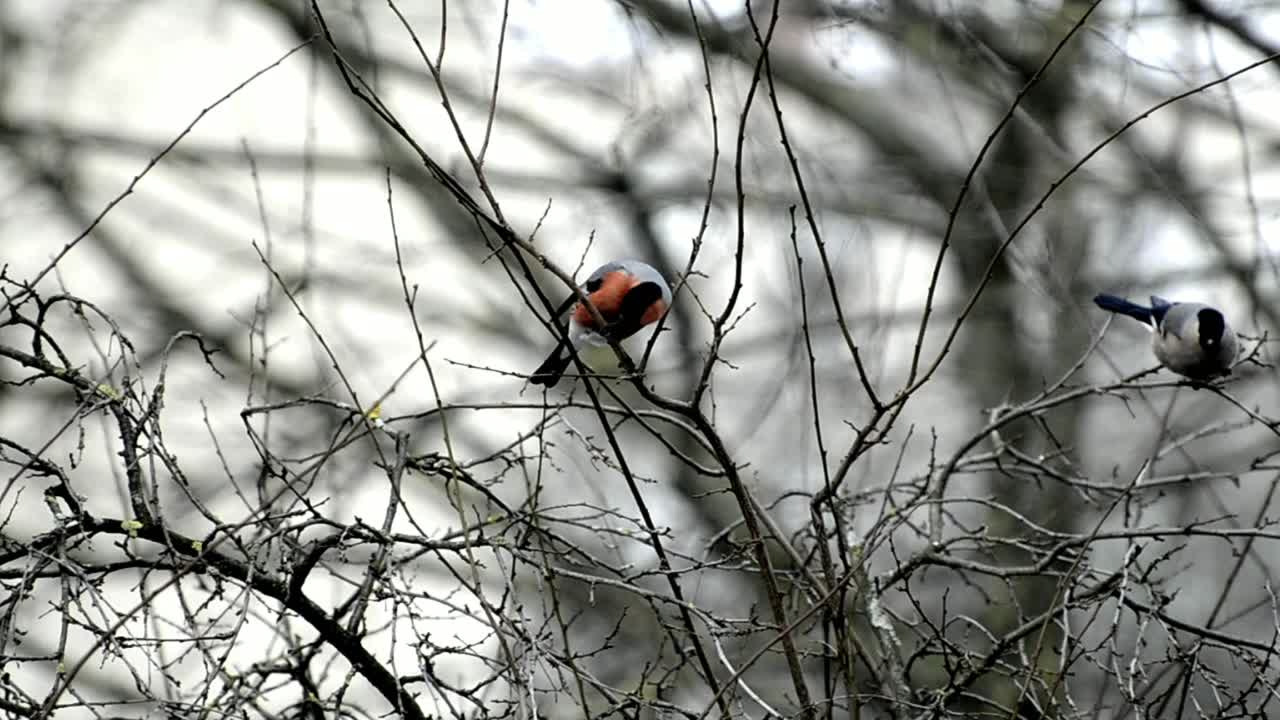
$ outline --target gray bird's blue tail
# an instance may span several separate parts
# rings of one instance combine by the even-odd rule
[[[1128,316],[1146,324],[1152,323],[1154,316],[1153,308],[1143,306],[1113,295],[1103,293],[1095,296],[1094,301],[1101,309]]]

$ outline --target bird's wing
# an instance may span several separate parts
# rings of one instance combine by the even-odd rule
[[[1186,329],[1189,323],[1196,318],[1198,312],[1206,306],[1198,303],[1175,303],[1158,308],[1163,312],[1156,316],[1161,332],[1166,335],[1171,333],[1180,339],[1184,337]]]

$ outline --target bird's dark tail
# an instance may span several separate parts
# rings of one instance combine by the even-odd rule
[[[572,359],[571,353],[563,352],[564,348],[563,343],[559,343],[547,358],[531,375],[529,380],[532,384],[553,387],[558,383]]]
[[[1120,314],[1136,319],[1145,324],[1150,324],[1153,320],[1153,312],[1151,308],[1134,303],[1120,297],[1104,293],[1095,296],[1094,301],[1101,309]]]

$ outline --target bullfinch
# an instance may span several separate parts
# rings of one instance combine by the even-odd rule
[[[1213,307],[1199,303],[1172,302],[1156,296],[1150,296],[1151,307],[1143,306],[1110,294],[1098,294],[1093,301],[1102,309],[1131,317],[1149,325],[1153,331],[1152,346],[1156,358],[1169,370],[1192,379],[1205,379],[1231,373],[1231,365],[1237,353],[1237,339],[1221,312]]]
[[[670,306],[672,295],[668,284],[656,269],[639,260],[625,259],[607,263],[594,271],[582,287],[605,323],[603,328],[598,328],[589,309],[572,295],[557,309],[557,318],[568,312],[568,339],[579,352],[586,348],[608,348],[610,340],[620,341],[633,335],[646,326],[658,321]],[[573,357],[562,339],[530,377],[530,383],[551,387],[557,384]]]

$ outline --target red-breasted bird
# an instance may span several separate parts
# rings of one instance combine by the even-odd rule
[[[625,259],[607,263],[594,271],[582,288],[605,322],[604,328],[598,328],[588,308],[577,300],[576,294],[570,296],[557,311],[557,319],[568,312],[568,338],[575,349],[608,347],[610,339],[620,341],[633,335],[644,327],[658,321],[668,309],[672,300],[671,291],[666,281],[656,269],[639,260]],[[551,387],[557,384],[573,357],[562,339],[530,377],[530,383]]]

